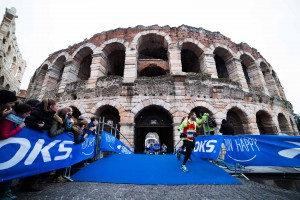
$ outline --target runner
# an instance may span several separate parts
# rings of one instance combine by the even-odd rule
[[[193,144],[194,134],[196,133],[196,129],[198,126],[198,124],[196,122],[196,113],[194,112],[190,112],[188,120],[184,120],[181,124],[179,128],[181,130],[183,130],[183,145],[186,149],[185,153],[183,150],[181,150],[177,151],[177,157],[180,157],[180,153],[181,154],[185,155],[184,158],[183,162],[180,168],[181,169],[185,172],[187,172],[189,171],[186,166],[186,163],[190,156],[193,148]]]

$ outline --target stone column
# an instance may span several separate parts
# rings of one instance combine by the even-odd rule
[[[256,66],[257,68],[257,74],[255,78],[256,81],[254,81],[256,85],[254,86],[259,87],[263,87],[264,89],[264,93],[268,95],[270,94],[267,87],[265,78],[260,68]]]
[[[202,73],[206,73],[211,74],[211,77],[214,78],[218,78],[218,76],[217,72],[216,65],[214,58],[214,54],[204,54],[204,53],[200,56],[199,61],[200,59],[200,69]]]
[[[106,70],[105,65],[107,58],[103,53],[98,53],[100,54],[92,54],[92,62],[90,67],[91,69],[91,74],[89,79],[88,80],[87,84],[87,88],[94,88],[96,87],[96,83],[98,78],[101,77],[105,76],[107,74]]]
[[[134,49],[127,49],[126,52],[125,60],[125,64],[123,80],[124,83],[133,83],[137,77],[137,51]]]
[[[39,97],[39,99],[42,99],[48,90],[49,91],[54,90],[58,83],[57,83],[59,75],[59,71],[56,69],[54,65],[50,66],[46,73],[45,78],[43,82],[41,91]]]
[[[277,86],[277,85],[271,73],[272,72],[265,72],[265,76],[263,77],[265,77],[266,85],[270,94],[271,95],[275,95],[280,96]]]
[[[69,60],[64,63],[65,67],[63,72],[61,84],[60,83],[58,93],[63,93],[66,86],[69,83],[77,81],[78,71],[79,73],[80,64],[74,60],[72,59],[73,60]]]
[[[235,81],[241,84],[243,90],[247,92],[249,91],[248,84],[247,84],[245,76],[243,70],[241,62],[241,60],[234,58],[232,58],[226,62],[226,66],[228,71],[229,77],[232,81]]]
[[[120,141],[122,141],[125,145],[129,147],[134,151],[134,127],[134,123],[120,123],[120,132],[124,137],[120,136]],[[128,142],[128,141],[132,144],[130,145]],[[125,136],[126,139],[124,139]],[[132,145],[133,145],[133,147],[131,146]]]
[[[182,69],[181,54],[179,50],[175,49],[176,50],[169,49],[169,66],[170,72],[173,76],[173,74],[178,74],[182,73]]]

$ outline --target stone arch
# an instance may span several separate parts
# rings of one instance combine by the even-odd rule
[[[108,45],[113,43],[117,43],[122,44],[127,50],[129,45],[128,41],[124,40],[126,39],[118,38],[113,38],[111,39],[106,41],[99,47],[98,47],[94,50],[94,54],[97,54],[103,52],[103,49]]]
[[[254,85],[258,85],[256,84],[255,84],[256,76],[258,76],[258,70],[255,65],[255,60],[252,56],[251,54],[244,52],[243,53],[239,52],[241,54],[239,58],[241,61],[241,63],[245,78],[248,85],[249,86]]]
[[[248,134],[250,133],[249,124],[250,122],[248,117],[245,111],[242,106],[232,106],[227,112],[226,120],[233,125],[235,132],[235,134]]]
[[[291,132],[291,128],[290,128],[291,126],[289,122],[283,113],[278,113],[277,117],[280,130],[282,131],[280,132],[287,133]]]
[[[167,110],[171,110],[171,104],[168,103],[160,99],[146,99],[148,100],[144,100],[136,105],[136,106],[133,107],[131,112],[135,115],[139,112],[145,107],[150,106],[148,105],[153,105],[160,106],[166,109]]]
[[[101,48],[104,55],[103,57],[105,62],[103,64],[106,69],[108,75],[113,75],[122,76],[122,78],[124,74],[125,60],[126,50],[127,46],[124,46],[127,45],[128,45],[125,40],[119,40],[115,39],[113,40],[112,40],[104,46],[102,44]],[[125,45],[124,45],[123,43],[125,43]]]
[[[73,54],[72,57],[75,62],[78,63],[78,68],[77,78],[80,80],[87,80],[90,78],[91,74],[91,69],[92,59],[93,49],[88,44],[83,46],[82,46],[73,53],[77,52],[75,53],[77,54]]]
[[[56,56],[52,63],[55,64],[53,63],[57,62],[58,59],[63,56],[65,57],[66,61],[70,59],[71,57],[69,53],[67,52],[62,52]]]
[[[126,111],[124,107],[118,102],[113,100],[104,100],[99,102],[91,109],[90,113],[95,114],[98,108],[99,108],[106,105],[109,106],[111,106],[117,109],[120,115],[120,118],[121,122],[124,121],[124,117],[126,117]]]
[[[155,133],[159,136],[159,140],[160,144],[165,143],[168,148],[168,152],[173,152],[174,143],[173,128],[173,121],[172,114],[168,110],[161,106],[153,105],[149,105],[142,108],[135,116],[134,121],[135,125],[134,130],[134,140],[135,152],[144,152],[146,148],[145,145],[145,138],[148,133]]]
[[[197,73],[199,72],[204,68],[200,66],[202,62],[201,61],[201,56],[204,52],[205,46],[198,41],[194,39],[190,38],[186,38],[178,43],[179,48],[181,51],[181,52],[182,72],[193,72]]]
[[[232,70],[235,70],[228,67],[230,66],[230,62],[228,62],[234,58],[234,54],[227,46],[220,44],[216,43],[215,45],[214,43],[214,58],[216,66],[218,77],[219,78],[230,78],[229,74],[232,74]]]
[[[210,111],[213,116],[217,115],[218,112],[213,106],[206,102],[201,101],[197,101],[192,103],[191,103],[187,105],[185,110],[187,114],[195,108],[198,107],[205,108]],[[197,112],[196,114],[198,114]]]
[[[259,130],[260,134],[273,134],[278,132],[277,128],[272,118],[272,115],[267,111],[263,109],[261,109],[256,112],[256,120],[257,126]]]
[[[82,45],[75,50],[71,56],[71,58],[77,61],[79,60],[79,61],[83,59],[82,56],[83,55],[78,52],[82,51],[85,47],[87,49],[89,48],[93,53],[94,51],[97,47],[98,46],[96,46],[92,43],[86,43]]]

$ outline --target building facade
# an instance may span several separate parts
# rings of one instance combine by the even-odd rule
[[[275,71],[272,67],[260,54],[257,50],[244,43],[236,44],[218,32],[211,32],[201,28],[196,28],[183,25],[179,27],[159,26],[155,25],[148,27],[140,26],[125,29],[121,28],[97,34],[88,39],[51,54],[37,70],[31,79],[27,93],[27,98],[55,98],[63,106],[70,106],[74,108],[75,114],[90,117],[95,115],[118,124],[121,132],[134,146],[136,152],[143,151],[146,133],[158,133],[161,143],[165,143],[171,150],[179,140],[178,126],[182,118],[192,110],[198,113],[201,109],[214,117],[218,124],[217,133],[223,118],[229,120],[233,125],[237,134],[262,134],[283,132],[289,134],[293,134],[298,131],[293,116],[293,111],[291,103],[287,101],[283,89]]]
[[[15,7],[10,9],[6,9],[2,22],[0,26],[0,88],[5,89],[16,92],[17,95],[19,92],[21,81],[26,68],[26,63],[23,59],[21,54],[17,43],[17,39],[15,33],[15,20],[17,17]]]

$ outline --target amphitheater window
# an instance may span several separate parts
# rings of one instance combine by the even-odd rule
[[[138,59],[159,59],[167,61],[168,60],[167,47],[164,37],[154,34],[147,34],[149,35],[141,36],[143,37],[139,40],[141,41],[138,49],[139,53]]]
[[[77,99],[77,95],[75,94],[71,94],[71,96],[72,100],[76,100]]]
[[[184,72],[193,72],[198,73],[200,70],[200,64],[199,59],[201,55],[204,52],[198,46],[193,43],[189,42],[185,42],[187,43],[183,43],[181,50],[181,54],[182,70]]]
[[[277,129],[277,128],[273,122],[272,119],[271,115],[264,111],[261,110],[256,113],[256,120],[257,126],[259,130],[260,134],[273,134],[278,132]]]
[[[4,37],[2,42],[4,43],[2,44],[5,44],[6,40]]]
[[[125,50],[118,50],[111,52],[108,57],[109,63],[109,65],[111,70],[110,74],[119,76],[123,76],[124,74],[125,56]]]
[[[7,55],[9,55],[11,51],[11,46],[9,46],[7,51]]]
[[[244,129],[242,121],[243,116],[240,116],[242,115],[236,112],[232,109],[227,112],[227,118],[226,118],[228,122],[232,124],[234,128],[235,134],[245,134]]]
[[[153,77],[166,75],[166,71],[160,67],[154,65],[150,65],[139,72],[139,76]]]
[[[0,87],[3,87],[4,81],[4,76],[1,76],[0,79]]]
[[[6,90],[9,90],[10,89],[10,85],[8,83],[5,87]]]
[[[250,80],[247,68],[242,61],[242,66],[245,78],[248,85],[250,85]]]
[[[289,123],[288,122],[288,121],[285,116],[281,113],[279,113],[278,116],[278,121],[281,132],[286,132],[284,133],[288,132],[291,132]]]
[[[7,32],[6,38],[9,38],[10,36],[10,32]]]
[[[120,121],[120,117],[119,112],[116,108],[108,105],[106,105],[97,109],[95,113],[96,116],[100,117],[100,121],[106,123],[106,125],[103,125],[103,130],[105,130],[105,131],[113,134],[116,135],[117,138],[120,138],[120,136],[118,132],[111,128],[112,127],[117,127],[119,131],[120,129],[120,124],[119,126]],[[108,125],[109,124],[111,125]]]
[[[78,78],[82,80],[88,80],[90,77],[91,70],[90,66],[92,62],[92,54],[89,54],[85,57],[84,57],[80,64],[80,70],[79,68]]]
[[[214,58],[216,65],[217,70],[218,78],[229,78],[229,76],[225,62],[220,56],[216,55],[215,54]]]

